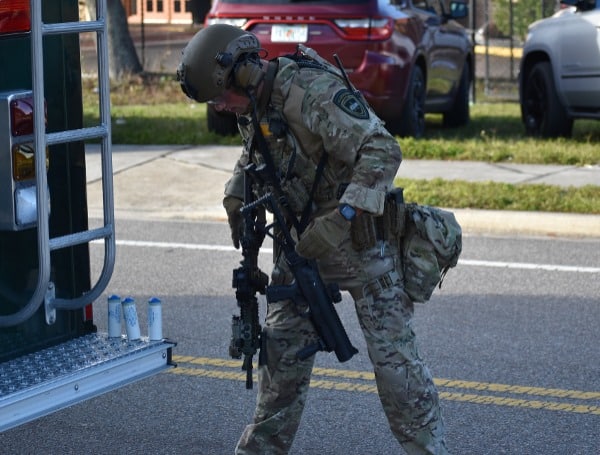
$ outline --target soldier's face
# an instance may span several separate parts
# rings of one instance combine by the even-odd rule
[[[227,89],[220,95],[208,101],[207,104],[210,104],[219,112],[225,111],[237,114],[245,114],[249,112],[250,108],[250,99],[246,96],[237,91],[231,89]]]

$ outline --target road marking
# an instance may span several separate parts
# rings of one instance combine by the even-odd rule
[[[495,261],[488,261],[461,259],[459,265],[482,267],[504,268],[528,270],[538,270],[564,272],[579,273],[600,273],[600,267],[571,266],[567,265],[526,263]],[[205,251],[240,252],[233,247],[234,246],[169,242],[142,241],[130,240],[117,240],[115,244],[123,246],[153,248],[176,249],[198,250]],[[260,253],[272,255],[273,251],[272,248],[261,248]],[[104,240],[96,240],[91,243],[96,243],[100,244]]]
[[[201,250],[208,251],[238,251],[232,246],[218,245],[200,244],[169,242],[140,241],[132,240],[116,240],[116,245],[139,247],[153,248],[176,249]]]
[[[600,415],[600,405],[585,403],[586,400],[600,401],[600,392],[536,387],[445,379],[435,378],[434,382],[440,389],[451,389],[440,391],[440,398],[445,400],[488,405],[493,405],[567,412],[581,414]],[[176,368],[168,370],[169,374],[174,374],[240,381],[246,381],[246,373],[241,371],[241,361],[212,358],[174,355],[172,360],[180,365]],[[311,387],[320,389],[367,393],[377,393],[377,388],[374,382],[373,372],[318,368],[313,369],[313,378],[311,382]],[[514,398],[509,394],[577,400],[580,402],[555,401],[547,401],[536,399]],[[462,389],[469,392],[476,391],[486,391],[492,393],[505,394],[501,395],[466,393],[452,389]],[[354,382],[330,380],[336,378],[355,380]],[[238,372],[216,368],[236,368]],[[200,369],[198,366],[209,367]]]
[[[600,273],[600,267],[569,266],[565,265],[545,264],[525,263],[511,262],[489,261],[461,259],[458,264],[462,265],[484,267],[508,268],[517,269],[539,270],[552,271],[584,273]]]

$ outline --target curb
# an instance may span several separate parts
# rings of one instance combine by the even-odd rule
[[[463,228],[463,233],[505,235],[542,236],[552,237],[600,238],[600,215],[540,212],[500,211],[463,209],[447,209],[453,212]]]
[[[221,204],[225,182],[231,177],[231,170],[239,152],[239,147],[204,146],[115,146],[113,158],[113,182],[116,219],[128,219],[186,221],[206,220],[226,223],[226,214]],[[543,236],[547,237],[600,238],[600,215],[561,213],[447,208],[454,213],[465,234]],[[498,166],[478,163],[408,162],[403,172],[412,177],[433,177],[440,174],[457,178],[465,177],[515,181],[537,181],[560,176],[564,184],[580,179],[580,172],[590,173],[588,178],[595,179],[599,174],[600,169],[574,169],[562,166],[556,168],[540,166]],[[100,163],[98,148],[91,147],[87,156],[88,200],[88,212],[91,218],[102,217],[102,190],[98,170]]]
[[[463,235],[485,235],[577,238],[600,239],[600,215],[586,215],[559,213],[539,212],[500,211],[444,208],[454,213],[463,230]],[[160,211],[150,210],[115,209],[115,218],[126,220],[136,219],[160,221],[189,222],[203,221],[222,222],[226,228],[227,218],[225,212],[218,202],[214,207],[197,210],[173,209]],[[102,212],[97,208],[89,211],[89,217],[102,217]]]

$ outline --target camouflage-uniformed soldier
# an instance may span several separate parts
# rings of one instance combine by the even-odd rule
[[[243,197],[243,168],[252,161],[260,165],[265,159],[256,148],[251,114],[256,114],[277,170],[280,187],[297,218],[301,219],[306,206],[310,205],[307,227],[300,235],[296,248],[299,255],[316,259],[323,279],[336,283],[351,294],[374,369],[379,396],[393,433],[408,454],[445,454],[444,427],[440,412],[438,394],[429,371],[418,353],[412,325],[413,303],[403,290],[402,268],[396,247],[384,239],[366,239],[363,220],[383,215],[386,193],[393,187],[393,180],[401,161],[401,152],[398,144],[359,94],[348,85],[337,68],[307,49],[308,57],[300,58],[281,57],[268,62],[259,57],[260,44],[254,35],[228,25],[214,25],[201,30],[184,49],[178,77],[186,94],[197,101],[212,103],[216,109],[236,112],[244,146],[243,152],[225,189],[224,205],[228,215],[234,245],[238,247],[243,222],[239,212]],[[295,355],[301,347],[314,343],[318,337],[309,319],[300,315],[306,310],[287,300],[269,303],[265,322],[267,362],[258,369],[259,389],[253,423],[247,426],[235,449],[236,454],[288,454],[299,425],[309,386],[315,356],[302,361]],[[283,257],[276,257],[271,279],[272,284],[289,284],[293,279]],[[255,187],[257,194],[273,189]]]

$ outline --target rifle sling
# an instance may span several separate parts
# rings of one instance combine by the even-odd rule
[[[264,158],[265,165],[278,200],[284,209],[287,215],[287,219],[293,224],[299,236],[306,227],[311,213],[314,196],[319,182],[323,174],[328,157],[327,153],[323,151],[316,170],[315,178],[312,185],[308,200],[302,212],[300,221],[296,218],[295,214],[287,202],[287,199],[281,188],[274,162],[264,135],[258,121],[263,115],[271,95],[275,76],[278,69],[279,61],[275,59],[269,62],[260,98],[258,104],[257,109],[252,112],[252,122],[254,130],[254,136],[250,150],[253,151],[255,146]]]

